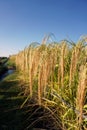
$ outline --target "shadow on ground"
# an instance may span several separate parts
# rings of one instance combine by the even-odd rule
[[[0,83],[0,130],[21,130],[22,126],[22,123],[24,114],[24,110],[22,109],[20,109],[20,107],[23,102],[25,98],[23,96],[19,96],[20,90],[20,88],[18,88],[18,83],[19,85],[18,81],[3,81],[1,82]]]

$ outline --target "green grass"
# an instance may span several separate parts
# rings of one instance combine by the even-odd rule
[[[5,130],[9,129],[10,130],[22,130],[20,129],[24,126],[22,126],[24,111],[23,109],[20,109],[21,104],[24,102],[25,98],[25,97],[20,95],[21,90],[20,86],[21,87],[18,80],[18,74],[16,71],[15,73],[8,76],[2,81],[0,83],[0,129],[2,130],[6,129]]]
[[[1,57],[0,62],[2,64],[3,64],[9,59],[6,57]]]
[[[11,67],[15,68],[15,61],[11,59],[9,59],[6,63],[6,65],[8,68]]]

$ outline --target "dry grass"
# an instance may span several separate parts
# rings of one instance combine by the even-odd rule
[[[76,107],[77,105],[77,110],[79,110],[79,115],[77,115],[78,119],[78,123],[81,130],[81,127],[83,119],[83,109],[85,101],[86,92],[87,82],[87,65],[84,66],[81,66],[79,76],[79,82],[77,90],[77,100]]]
[[[83,39],[78,41],[79,42],[75,45],[69,45],[68,41],[63,41],[58,44],[53,43],[51,44],[46,44],[49,38],[49,36],[44,38],[41,45],[35,47],[31,46],[28,47],[24,49],[24,51],[19,52],[19,53],[16,57],[16,65],[22,73],[23,79],[26,85],[27,82],[28,84],[27,93],[31,96],[29,97],[33,97],[38,100],[37,101],[39,105],[43,105],[43,98],[49,100],[49,99],[54,102],[58,105],[59,103],[60,116],[61,120],[65,118],[67,122],[67,126],[64,122],[63,125],[64,129],[68,129],[68,127],[72,127],[73,129],[77,127],[75,123],[77,117],[75,115],[75,111],[72,111],[72,112],[74,116],[70,117],[69,108],[64,105],[64,103],[60,104],[60,100],[58,99],[64,100],[69,103],[74,107],[78,108],[79,112],[79,120],[79,124],[82,124],[83,120],[82,116],[83,114],[83,107],[85,103],[84,104],[85,96],[85,89],[87,89],[87,64],[86,66],[87,58],[87,49],[85,45],[84,47],[85,42],[83,42]],[[53,88],[60,96],[61,94],[62,98],[57,99],[51,95]],[[73,126],[70,126],[71,121],[69,120],[75,120]],[[49,107],[50,106],[46,106],[47,104],[47,100],[44,106]],[[63,114],[68,116],[64,116],[64,118],[62,118]],[[58,112],[56,108],[56,113]],[[68,118],[66,117],[69,116]]]

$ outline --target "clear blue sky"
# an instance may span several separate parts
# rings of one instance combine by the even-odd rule
[[[36,41],[37,42],[41,42],[44,35],[50,33],[54,33],[55,37],[56,37],[56,41],[59,41],[69,37],[71,40],[76,41],[78,40],[81,35],[83,35],[87,34],[87,0],[0,0],[0,56],[5,56],[10,54],[14,54],[23,49],[24,47],[32,42]]]

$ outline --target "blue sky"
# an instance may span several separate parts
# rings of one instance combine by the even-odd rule
[[[7,56],[13,54],[14,54],[23,49],[24,49],[24,47],[28,45],[32,42],[41,42],[43,38],[46,34],[53,33],[54,33],[55,37],[56,37],[54,40],[58,41],[68,38],[76,42],[79,38],[82,35],[86,35],[87,33],[87,0],[0,0],[0,56]]]

